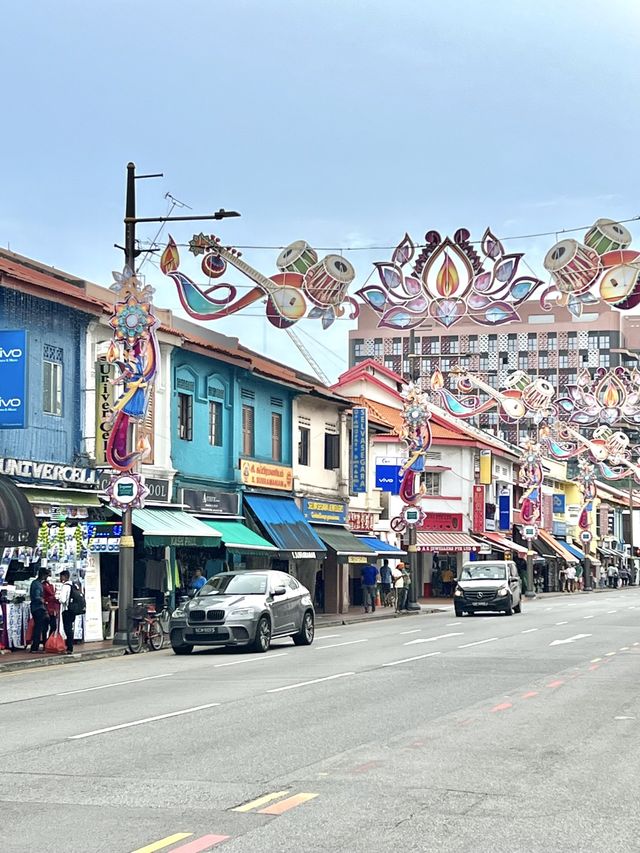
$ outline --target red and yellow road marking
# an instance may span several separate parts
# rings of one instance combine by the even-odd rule
[[[191,832],[182,832],[173,834],[153,843],[133,851],[133,853],[155,853],[168,847],[193,835]]]
[[[259,810],[259,813],[271,815],[279,815],[293,808],[311,800],[317,797],[319,794],[311,793],[301,793]]]
[[[201,853],[229,839],[231,836],[210,834],[205,835],[178,847],[171,846],[184,839],[193,837],[194,833],[190,832],[182,832],[173,834],[134,851],[132,853],[154,853],[172,847],[171,853]]]
[[[251,811],[283,797],[290,793],[288,790],[268,794],[254,800],[233,808],[230,810],[236,812],[245,813]]]

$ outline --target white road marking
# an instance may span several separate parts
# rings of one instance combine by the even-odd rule
[[[608,654],[607,652],[605,656],[608,657],[615,656],[616,652],[609,652]]]
[[[465,648],[479,645],[487,643],[498,640],[500,638],[494,637],[478,641],[469,643],[458,646],[458,648]]]
[[[631,645],[636,646],[640,645],[640,643],[636,642],[635,642]]]
[[[460,623],[458,622],[454,622],[450,623],[446,623],[445,626],[445,627],[449,627],[456,626]]]
[[[573,602],[575,603],[570,603],[566,606],[571,607],[579,606],[580,602]]]
[[[341,638],[344,635],[340,635],[332,634],[330,635],[326,635],[320,636],[316,635],[315,638],[316,641],[322,640],[329,639]]]
[[[306,686],[318,683],[336,679],[354,675],[356,673],[351,671],[337,674],[322,678],[315,679],[308,681],[293,684],[282,687],[272,689],[267,691],[267,693],[275,693]]]
[[[617,721],[626,720],[633,720],[636,718],[632,716],[617,716],[613,719]]]
[[[412,629],[412,630],[400,632],[401,635],[406,635],[420,632],[423,629]]]
[[[540,629],[536,628],[532,628],[524,630],[520,633],[525,634],[526,634],[538,631]]]
[[[150,680],[169,677],[175,674],[173,672],[164,674],[139,678],[92,687],[57,693],[56,696],[63,696],[105,689],[112,687],[134,683],[142,682]]]
[[[607,611],[607,614],[613,614],[617,612],[618,611],[614,609],[614,610]]]
[[[595,658],[590,661],[590,663],[596,663],[601,661],[603,659],[601,658]]]
[[[568,624],[568,621],[563,621],[555,623],[556,625],[556,626]]]
[[[585,619],[591,619],[596,617],[593,615],[589,615],[582,617]]]
[[[548,608],[545,608],[545,612],[548,612],[552,610],[554,608],[550,607],[546,607]]]
[[[226,667],[258,661],[267,661],[284,656],[288,653],[282,652],[282,653],[262,655],[250,658],[241,659],[214,665],[214,668]]]
[[[100,729],[68,737],[67,739],[81,739],[109,732],[137,726],[148,723],[187,714],[219,706],[220,703],[210,703],[205,705],[197,706],[178,711],[146,718],[139,720]]]
[[[555,640],[550,643],[549,646],[554,646],[558,645],[571,643],[577,640],[590,637],[593,634],[578,634],[566,639],[560,640]]]
[[[360,640],[355,640],[332,644],[321,646],[316,647],[316,650],[321,650],[338,647],[361,643],[369,641],[366,639],[358,639]]]
[[[629,647],[622,647],[618,650],[620,651],[624,651],[629,650]]]
[[[420,638],[404,643],[404,645],[408,645],[424,643],[436,641],[438,640],[456,636],[462,636],[464,632],[453,632],[428,638]]]
[[[389,667],[426,658],[442,654],[441,652],[437,651],[404,659],[392,662],[386,663],[381,666],[385,667]]]

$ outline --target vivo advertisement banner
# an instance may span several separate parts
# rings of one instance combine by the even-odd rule
[[[0,429],[24,429],[26,425],[26,368],[27,364],[26,335],[25,330],[0,330]]]
[[[510,494],[505,495],[500,495],[498,499],[499,529],[502,531],[511,531],[511,511]]]
[[[398,495],[399,493],[401,478],[400,476],[401,466],[397,465],[376,464],[376,481],[375,486],[383,491],[389,492],[394,495]]]

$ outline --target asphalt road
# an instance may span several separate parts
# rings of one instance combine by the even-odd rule
[[[310,851],[446,851],[506,853],[547,851],[640,851],[636,782],[640,756],[640,590],[630,589],[601,594],[567,596],[525,603],[522,615],[454,618],[450,612],[320,630],[312,648],[296,648],[289,640],[278,643],[266,655],[209,651],[178,658],[168,651],[0,675],[0,850],[12,853],[114,853],[223,850],[227,853]]]

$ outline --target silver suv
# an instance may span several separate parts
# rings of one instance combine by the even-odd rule
[[[219,573],[209,580],[190,601],[178,607],[172,614],[170,622],[170,640],[175,655],[191,654],[195,645],[210,646],[248,646],[258,652],[267,652],[272,638],[292,636],[295,645],[310,645],[314,638],[314,610],[309,591],[290,575],[278,571],[264,570]]]
[[[454,605],[456,617],[461,617],[465,612],[471,614],[480,611],[498,611],[510,615],[521,612],[521,582],[515,563],[511,561],[490,560],[492,561],[477,561],[464,563],[454,594]]]

